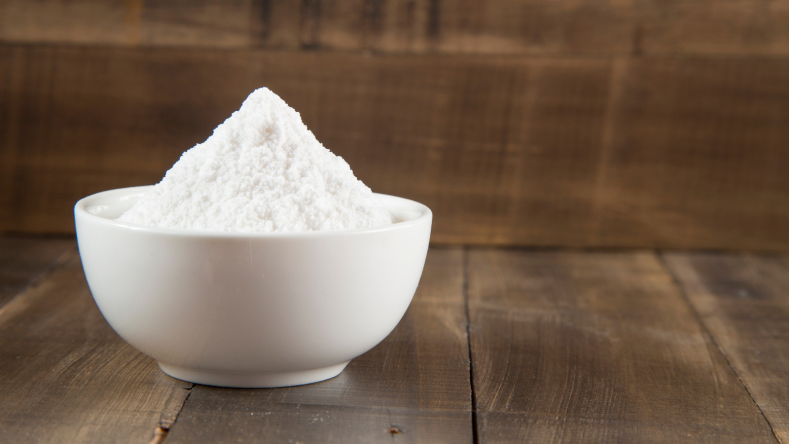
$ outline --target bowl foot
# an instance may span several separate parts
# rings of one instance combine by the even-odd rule
[[[171,377],[199,384],[226,387],[251,388],[267,388],[293,386],[313,383],[323,381],[334,377],[340,374],[349,362],[332,366],[304,371],[282,372],[243,373],[221,372],[216,372],[184,367],[176,366],[159,362],[159,366],[162,371]]]

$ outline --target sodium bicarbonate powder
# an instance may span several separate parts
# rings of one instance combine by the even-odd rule
[[[255,91],[245,100],[240,109],[215,129],[211,137],[184,153],[160,182],[144,195],[117,220],[149,226],[240,232],[283,232],[352,229],[387,225],[392,223],[391,216],[367,186],[357,179],[346,162],[322,146],[301,120],[300,115],[269,89],[262,88]]]

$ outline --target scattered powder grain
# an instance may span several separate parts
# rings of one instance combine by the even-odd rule
[[[322,146],[302,122],[299,114],[266,87],[253,92],[236,112],[216,129],[206,141],[185,152],[160,182],[139,199],[137,203],[117,220],[149,226],[240,232],[283,232],[337,230],[391,225],[391,217],[369,188],[356,178],[346,162]]]

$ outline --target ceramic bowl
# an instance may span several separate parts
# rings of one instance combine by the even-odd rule
[[[75,206],[77,237],[85,274],[96,303],[112,328],[133,347],[158,361],[160,368],[171,377],[202,384],[236,387],[280,387],[317,382],[337,376],[351,360],[377,345],[395,328],[411,302],[423,270],[431,230],[432,212],[424,205],[402,198],[378,194],[396,222],[389,226],[365,229],[294,233],[232,233],[149,227],[115,221],[150,187],[137,187],[106,191],[81,199]]]

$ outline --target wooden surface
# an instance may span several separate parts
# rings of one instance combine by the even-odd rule
[[[164,376],[153,361],[132,349],[113,333],[92,302],[75,250],[71,250],[35,285],[24,290],[0,311],[0,441],[5,442],[254,442],[312,443],[398,442],[505,443],[514,442],[628,442],[773,443],[786,442],[788,392],[786,384],[786,303],[789,292],[789,259],[784,255],[708,254],[639,252],[549,251],[508,249],[432,248],[416,298],[402,322],[383,343],[351,363],[342,375],[330,381],[294,388],[246,390],[195,386]],[[37,247],[16,249],[45,263],[55,250],[69,247],[64,241],[26,239]],[[9,268],[14,261],[4,260],[0,268]],[[22,241],[2,239],[2,246]]]
[[[789,62],[783,59],[642,57],[632,58],[417,56],[374,56],[320,52],[154,48],[141,49],[0,44],[0,139],[0,232],[73,233],[73,203],[86,195],[107,189],[156,183],[185,150],[206,139],[255,87],[269,86],[296,109],[323,144],[349,161],[358,177],[376,191],[419,200],[434,210],[433,242],[457,244],[542,245],[789,250],[789,174]]]
[[[782,442],[789,442],[789,259],[785,256],[753,255],[725,256],[698,253],[668,254],[667,262],[685,288],[689,299],[707,329],[712,333],[718,346],[747,387]]]
[[[0,237],[0,309],[14,296],[22,291],[28,286],[45,276],[49,270],[59,265],[58,259],[64,260],[70,256],[66,253],[76,248],[76,243],[72,240],[25,238],[12,238]]]
[[[135,350],[116,335],[102,317],[89,292],[78,256],[71,249],[71,257],[39,284],[0,308],[0,436],[0,442],[38,443],[87,442],[106,443],[149,442],[160,423],[167,428],[174,420],[192,384],[164,376],[153,361]]]
[[[730,0],[684,0],[668,2],[657,0],[623,0],[603,2],[592,0],[454,0],[338,1],[236,0],[223,2],[206,0],[188,2],[148,1],[48,0],[44,1],[6,0],[0,4],[0,40],[14,42],[142,46],[171,46],[241,48],[258,47],[289,50],[373,51],[379,53],[441,53],[547,55],[740,55],[789,56],[789,5],[786,0],[754,1]]]
[[[756,443],[775,442],[769,425],[732,369],[704,331],[669,274],[654,253],[527,253],[515,251],[471,250],[469,258],[469,304],[473,369],[479,442],[551,442],[555,443],[638,442],[705,442]]]

